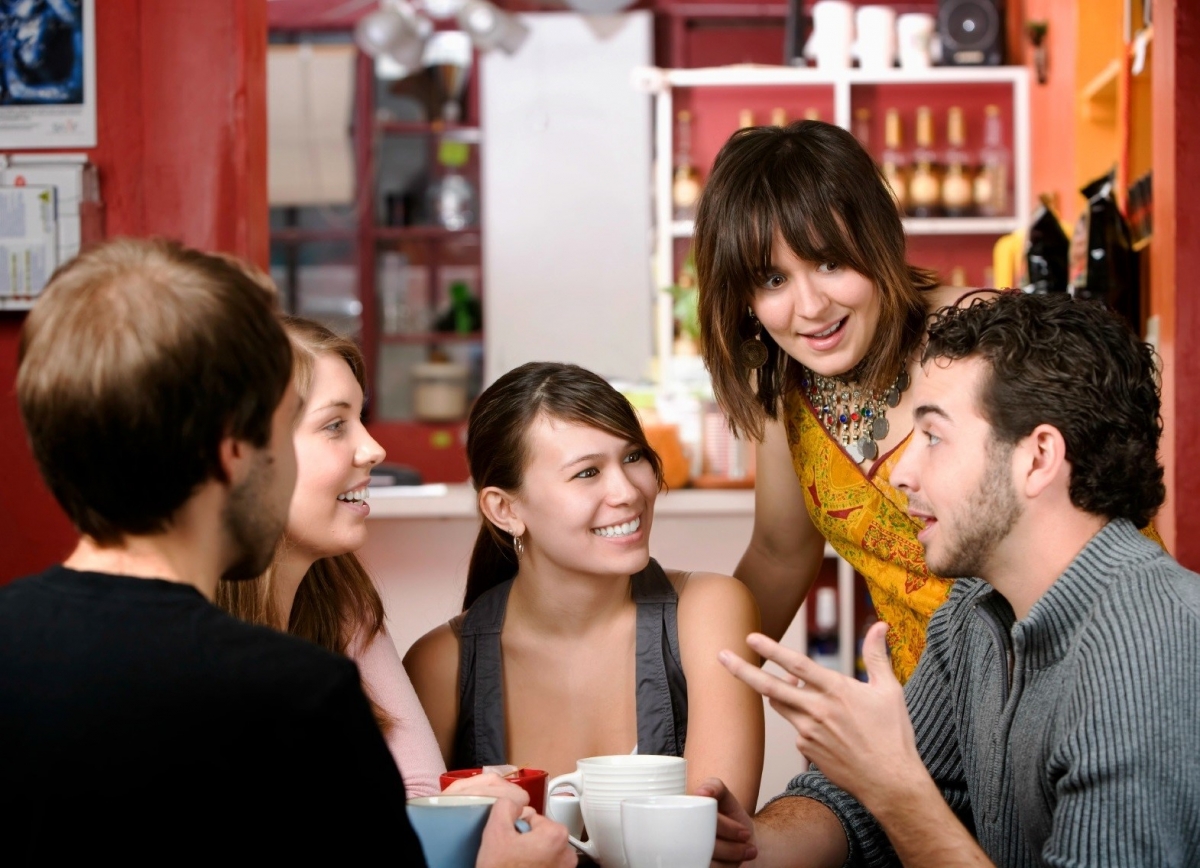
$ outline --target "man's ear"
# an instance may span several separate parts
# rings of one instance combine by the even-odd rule
[[[1065,439],[1057,428],[1048,424],[1040,424],[1022,440],[1018,448],[1021,456],[1017,470],[1024,493],[1028,498],[1036,498],[1053,485],[1060,482],[1069,487],[1070,468],[1066,456]]]
[[[479,494],[479,505],[482,515],[495,526],[515,536],[522,536],[525,531],[524,523],[517,514],[514,496],[502,489],[494,486],[490,486],[481,490]]]
[[[252,448],[249,443],[227,435],[221,441],[219,445],[219,460],[222,477],[219,481],[233,485],[240,484],[249,472],[252,461]]]

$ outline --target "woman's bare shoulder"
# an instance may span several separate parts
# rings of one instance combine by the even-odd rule
[[[669,569],[665,571],[670,579],[680,599],[680,604],[693,608],[701,607],[719,609],[730,606],[739,607],[747,603],[754,605],[753,595],[741,581],[734,577],[713,572],[699,571],[689,572]]]
[[[412,675],[412,669],[443,665],[451,659],[457,667],[459,636],[452,623],[447,622],[433,628],[416,641],[408,650],[403,662]]]

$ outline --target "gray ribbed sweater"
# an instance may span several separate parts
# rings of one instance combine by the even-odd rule
[[[920,753],[952,809],[998,866],[1200,866],[1200,576],[1183,568],[1126,521],[1118,519],[1098,533],[1021,622],[1016,622],[1008,602],[979,579],[960,580],[929,624],[926,651],[904,691]],[[874,818],[852,798],[814,770],[795,777],[785,794],[813,797],[835,810],[851,844],[848,865],[890,866],[898,860]]]

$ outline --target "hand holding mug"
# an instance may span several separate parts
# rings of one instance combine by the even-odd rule
[[[455,779],[442,789],[448,795],[463,795],[488,796],[513,802],[520,809],[531,803],[529,793],[519,785],[491,772]]]
[[[540,815],[528,808],[520,808],[513,802],[501,798],[494,805],[483,832],[476,868],[573,868],[577,862],[577,856],[568,843],[567,831],[564,827]],[[529,825],[529,832],[520,832],[515,824],[519,818]]]
[[[719,778],[707,778],[696,788],[696,794],[716,799],[718,811],[715,846],[712,859],[713,864],[736,866],[746,861],[757,859],[758,851],[754,834],[754,824],[752,818]]]

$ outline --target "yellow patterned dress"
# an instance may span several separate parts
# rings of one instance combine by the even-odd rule
[[[864,577],[878,616],[889,625],[888,641],[894,670],[902,683],[911,675],[924,649],[926,626],[931,615],[947,598],[952,581],[932,575],[925,565],[923,548],[916,538],[921,525],[906,514],[907,497],[887,482],[908,440],[877,460],[868,475],[862,471],[826,431],[815,416],[807,399],[799,390],[791,390],[784,399],[784,420],[793,461],[812,523],[834,549]]]
[[[850,458],[818,421],[806,397],[798,390],[791,390],[784,399],[784,421],[795,471],[801,484],[810,520],[832,547],[864,577],[879,618],[889,624],[888,641],[894,671],[902,684],[910,677],[925,647],[925,633],[930,616],[947,597],[953,580],[932,575],[925,564],[923,547],[916,537],[921,525],[907,515],[907,496],[889,484],[890,475],[911,438],[907,438],[889,453],[880,456],[867,474]],[[1163,544],[1152,524],[1142,533]]]

